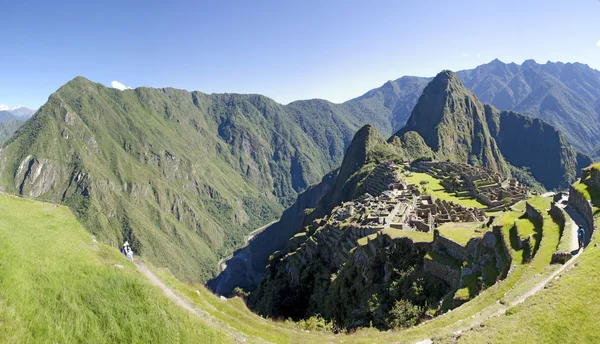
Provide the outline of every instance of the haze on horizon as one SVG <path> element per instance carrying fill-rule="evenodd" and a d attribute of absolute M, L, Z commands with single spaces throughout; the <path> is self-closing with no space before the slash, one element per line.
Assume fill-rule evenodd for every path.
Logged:
<path fill-rule="evenodd" d="M 258 4 L 239 1 L 223 3 L 137 1 L 123 2 L 109 0 L 98 4 L 80 3 L 60 4 L 41 1 L 0 3 L 2 42 L 0 103 L 9 107 L 20 105 L 36 108 L 44 104 L 49 94 L 77 75 L 114 87 L 173 87 L 212 93 L 261 93 L 285 104 L 298 99 L 319 98 L 340 102 L 356 97 L 388 80 L 407 75 L 432 76 L 443 69 L 469 69 L 497 58 L 506 63 L 535 59 L 539 64 L 547 61 L 580 62 L 600 70 L 600 32 L 597 17 L 600 10 L 600 1 L 582 0 L 575 4 L 557 0 L 520 2 L 513 0 L 495 3 L 486 3 L 470 0 L 453 3 L 441 1 L 385 1 L 375 5 L 358 1 L 306 2 L 291 4 L 269 1 Z"/>

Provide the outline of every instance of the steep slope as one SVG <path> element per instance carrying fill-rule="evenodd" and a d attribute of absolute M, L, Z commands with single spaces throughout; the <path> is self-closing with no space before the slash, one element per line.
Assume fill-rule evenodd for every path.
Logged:
<path fill-rule="evenodd" d="M 218 343 L 232 342 L 234 338 L 227 330 L 214 327 L 175 305 L 137 271 L 135 265 L 130 262 L 116 249 L 95 241 L 78 222 L 68 208 L 49 203 L 38 202 L 0 194 L 0 262 L 0 339 L 2 343 L 80 342 L 92 343 L 111 342 L 139 343 L 144 342 L 162 343 L 177 342 L 197 343 L 204 341 Z"/>
<path fill-rule="evenodd" d="M 269 261 L 270 256 L 275 252 L 284 248 L 288 240 L 314 219 L 327 213 L 341 200 L 348 199 L 355 193 L 358 180 L 348 183 L 348 179 L 352 176 L 368 162 L 380 156 L 386 157 L 397 149 L 386 145 L 385 140 L 374 127 L 367 125 L 362 128 L 356 133 L 348 149 L 340 168 L 333 171 L 324 176 L 320 183 L 313 186 L 298 196 L 294 205 L 287 209 L 276 223 L 269 226 L 250 241 L 246 247 L 235 252 L 233 256 L 225 262 L 226 266 L 219 276 L 208 283 L 209 287 L 214 291 L 223 295 L 229 295 L 235 287 L 241 287 L 246 290 L 254 290 L 260 281 L 265 268 Z"/>
<path fill-rule="evenodd" d="M 20 120 L 7 120 L 0 122 L 0 142 L 3 142 L 9 139 L 24 123 L 24 121 Z"/>
<path fill-rule="evenodd" d="M 402 137 L 418 134 L 433 151 L 438 159 L 486 166 L 505 175 L 510 175 L 510 165 L 529 169 L 532 175 L 548 189 L 565 188 L 575 180 L 578 169 L 590 163 L 589 158 L 577 153 L 559 131 L 550 125 L 538 119 L 534 119 L 509 111 L 500 111 L 489 105 L 484 105 L 469 91 L 465 88 L 455 74 L 444 70 L 425 89 L 405 127 L 394 136 Z"/>
<path fill-rule="evenodd" d="M 12 113 L 8 111 L 0 111 L 0 122 L 6 121 L 9 120 L 19 120 L 20 118 Z"/>
<path fill-rule="evenodd" d="M 574 63 L 548 62 L 541 65 L 530 59 L 520 65 L 513 63 L 507 64 L 496 60 L 469 70 L 463 70 L 456 73 L 465 86 L 469 89 L 483 102 L 492 105 L 501 110 L 510 110 L 541 119 L 560 130 L 577 150 L 588 155 L 599 156 L 600 124 L 600 72 L 584 64 Z M 336 108 L 347 107 L 346 112 L 360 111 L 371 120 L 357 124 L 373 123 L 385 136 L 397 131 L 404 126 L 425 87 L 433 78 L 405 76 L 393 81 L 389 81 L 380 87 L 372 90 L 359 97 L 341 104 Z"/>
<path fill-rule="evenodd" d="M 424 90 L 407 123 L 396 135 L 401 136 L 410 131 L 418 133 L 437 155 L 440 160 L 450 159 L 451 161 L 482 165 L 504 174 L 508 174 L 508 167 L 495 142 L 491 137 L 486 121 L 484 107 L 471 92 L 466 89 L 455 74 L 449 71 L 443 71 L 436 76 Z"/>
<path fill-rule="evenodd" d="M 3 148 L 0 154 L 1 185 L 5 191 L 64 203 L 71 206 L 85 227 L 104 241 L 114 243 L 129 239 L 136 251 L 158 265 L 169 267 L 178 277 L 195 280 L 206 280 L 216 273 L 218 258 L 240 243 L 244 234 L 277 217 L 285 206 L 292 203 L 298 193 L 334 167 L 343 152 L 343 137 L 330 143 L 311 138 L 303 129 L 309 125 L 298 123 L 298 117 L 268 98 L 256 95 L 209 95 L 172 89 L 139 89 L 122 91 L 110 89 L 82 78 L 76 78 L 58 90 Z M 326 132 L 328 123 L 320 123 L 309 126 Z M 337 128 L 341 133 L 350 131 L 342 122 Z M 339 152 L 329 149 L 340 146 Z"/>

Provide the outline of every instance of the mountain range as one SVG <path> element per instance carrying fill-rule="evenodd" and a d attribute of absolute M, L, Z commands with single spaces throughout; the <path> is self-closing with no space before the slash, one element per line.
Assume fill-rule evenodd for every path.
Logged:
<path fill-rule="evenodd" d="M 573 108 L 587 109 L 595 96 L 594 87 L 598 72 L 584 65 L 552 63 L 539 65 L 528 62 L 517 68 L 494 61 L 475 70 L 456 73 L 474 92 L 461 89 L 448 98 L 433 97 L 439 109 L 426 105 L 413 110 L 432 78 L 403 77 L 339 105 L 319 99 L 297 101 L 284 106 L 262 95 L 208 94 L 166 88 L 160 89 L 142 88 L 120 91 L 77 77 L 59 89 L 5 144 L 0 154 L 0 187 L 4 191 L 69 205 L 85 227 L 100 239 L 114 245 L 128 239 L 135 251 L 158 265 L 167 267 L 181 279 L 207 281 L 219 272 L 217 262 L 242 244 L 247 233 L 279 217 L 285 208 L 284 219 L 263 231 L 271 235 L 259 249 L 245 251 L 253 257 L 248 261 L 259 274 L 271 252 L 285 243 L 301 223 L 298 211 L 314 207 L 335 182 L 335 175 L 347 173 L 338 169 L 355 133 L 366 124 L 372 124 L 385 138 L 396 134 L 382 152 L 397 151 L 408 159 L 425 154 L 484 165 L 506 173 L 525 168 L 548 189 L 562 188 L 575 178 L 575 168 L 589 160 L 575 152 L 564 137 L 582 152 L 593 151 L 593 144 L 577 145 L 578 131 L 569 131 L 588 112 L 573 112 Z M 588 96 L 571 97 L 567 108 L 562 101 L 552 112 L 546 100 L 537 115 L 543 119 L 551 114 L 564 116 L 565 137 L 545 122 L 483 105 L 474 97 L 481 91 L 494 102 L 502 100 L 498 78 L 511 85 L 511 80 L 524 79 L 529 87 L 515 87 L 511 94 L 523 89 L 524 96 L 515 96 L 511 106 L 552 98 L 559 100 L 558 94 L 572 94 L 588 89 Z M 458 117 L 441 116 L 436 123 L 427 109 L 443 111 L 452 105 L 461 110 Z M 461 140 L 456 152 L 450 152 L 452 140 Z M 433 135 L 428 126 L 444 122 Z M 499 72 L 505 69 L 511 70 L 511 77 Z M 551 70 L 563 70 L 551 77 Z M 257 236 L 250 244 L 259 242 Z"/>

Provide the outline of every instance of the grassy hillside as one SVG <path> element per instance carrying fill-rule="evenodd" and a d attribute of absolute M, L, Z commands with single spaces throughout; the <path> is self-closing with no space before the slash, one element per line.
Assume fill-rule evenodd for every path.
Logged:
<path fill-rule="evenodd" d="M 193 316 L 167 299 L 161 291 L 153 287 L 119 251 L 100 243 L 94 243 L 90 234 L 83 229 L 68 208 L 51 204 L 22 199 L 1 194 L 0 202 L 0 343 L 40 343 L 75 342 L 98 343 L 115 342 L 142 343 L 205 342 L 218 343 L 232 342 L 233 338 L 222 330 L 211 326 Z"/>
<path fill-rule="evenodd" d="M 216 274 L 218 260 L 242 243 L 245 234 L 277 218 L 286 206 L 291 205 L 298 194 L 340 163 L 348 139 L 354 130 L 352 122 L 339 117 L 311 115 L 311 107 L 298 105 L 285 107 L 263 96 L 226 94 L 214 95 L 171 89 L 142 89 L 119 91 L 78 77 L 59 89 L 5 146 L 0 155 L 0 184 L 5 191 L 59 202 L 71 206 L 84 226 L 102 241 L 116 243 L 129 239 L 135 251 L 147 257 L 155 264 L 168 267 L 180 278 L 205 281 Z"/>

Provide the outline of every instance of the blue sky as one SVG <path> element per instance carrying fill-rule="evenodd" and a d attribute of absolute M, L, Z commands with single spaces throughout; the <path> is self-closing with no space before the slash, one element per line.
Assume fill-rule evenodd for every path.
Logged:
<path fill-rule="evenodd" d="M 35 108 L 43 105 L 49 95 L 66 82 L 78 75 L 107 85 L 116 80 L 127 86 L 173 87 L 208 92 L 261 93 L 283 103 L 299 99 L 320 98 L 342 103 L 392 79 L 405 75 L 431 76 L 443 69 L 457 70 L 471 68 L 498 58 L 505 62 L 518 62 L 532 58 L 541 63 L 548 61 L 581 62 L 600 70 L 600 0 L 500 1 L 445 0 L 397 1 L 148 1 L 107 0 L 91 2 L 7 0 L 0 2 L 0 103 L 12 106 L 20 104 Z"/>

